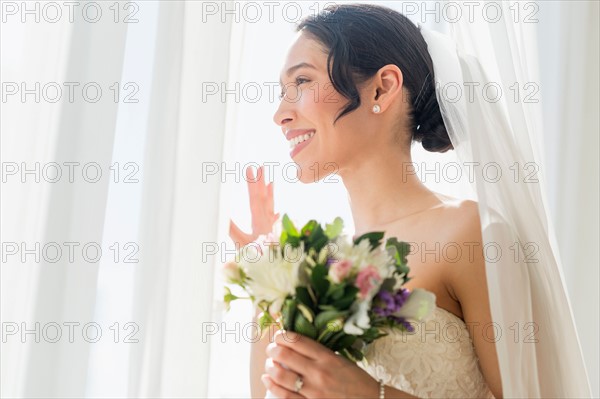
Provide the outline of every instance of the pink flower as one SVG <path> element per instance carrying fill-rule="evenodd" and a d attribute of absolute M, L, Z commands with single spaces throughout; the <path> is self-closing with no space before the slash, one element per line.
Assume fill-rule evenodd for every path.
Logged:
<path fill-rule="evenodd" d="M 268 246 L 279 246 L 279 239 L 273 232 L 269 232 L 265 237 L 262 242 L 263 242 L 263 245 Z"/>
<path fill-rule="evenodd" d="M 223 272 L 225 279 L 228 283 L 233 283 L 240 282 L 241 280 L 241 274 L 239 266 L 236 262 L 233 261 L 229 261 L 224 264 L 223 268 Z"/>
<path fill-rule="evenodd" d="M 380 276 L 378 271 L 373 265 L 369 265 L 358 273 L 356 280 L 356 285 L 359 289 L 361 298 L 366 298 L 370 294 L 373 289 L 378 287 L 381 280 L 381 276 Z"/>
<path fill-rule="evenodd" d="M 332 282 L 339 283 L 345 279 L 348 275 L 352 266 L 352 261 L 345 259 L 344 260 L 338 261 L 331 264 L 329 270 L 329 276 Z"/>

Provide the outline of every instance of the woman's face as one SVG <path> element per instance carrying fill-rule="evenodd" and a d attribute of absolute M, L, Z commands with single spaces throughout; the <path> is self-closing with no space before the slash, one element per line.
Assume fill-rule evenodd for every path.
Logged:
<path fill-rule="evenodd" d="M 312 137 L 290 149 L 290 155 L 299 168 L 298 177 L 303 183 L 315 182 L 330 174 L 343 173 L 349 166 L 374 153 L 375 144 L 373 135 L 374 131 L 372 107 L 374 102 L 370 97 L 368 86 L 361 91 L 361 106 L 352 112 L 341 117 L 334 126 L 333 121 L 349 101 L 335 90 L 328 76 L 327 69 L 327 54 L 318 42 L 305 32 L 299 32 L 290 47 L 280 76 L 281 82 L 281 90 L 284 95 L 274 116 L 274 120 L 281 128 L 287 139 L 298 134 L 304 136 L 309 133 Z"/>

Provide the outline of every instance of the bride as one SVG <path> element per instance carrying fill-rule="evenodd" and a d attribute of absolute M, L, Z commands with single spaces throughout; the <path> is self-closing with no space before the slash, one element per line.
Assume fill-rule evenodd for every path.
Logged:
<path fill-rule="evenodd" d="M 277 397 L 333 398 L 338 397 L 391 398 L 438 397 L 501 397 L 517 393 L 538 397 L 541 393 L 555 396 L 565 392 L 552 392 L 538 387 L 543 375 L 562 376 L 554 371 L 544 375 L 539 357 L 522 355 L 540 374 L 518 369 L 519 363 L 510 366 L 517 371 L 504 373 L 506 355 L 499 358 L 498 348 L 508 348 L 515 353 L 526 353 L 530 345 L 510 346 L 513 337 L 510 323 L 494 323 L 483 248 L 482 221 L 479 202 L 452 198 L 430 190 L 410 171 L 412 142 L 418 140 L 427 151 L 444 152 L 456 148 L 458 132 L 452 140 L 449 121 L 438 99 L 431 47 L 418 27 L 400 13 L 381 6 L 353 4 L 329 7 L 319 14 L 301 21 L 281 73 L 282 99 L 273 119 L 285 137 L 294 143 L 290 155 L 301 171 L 301 181 L 309 183 L 317 164 L 319 179 L 332 172 L 325 164 L 333 162 L 348 192 L 357 236 L 369 231 L 385 231 L 386 236 L 413 243 L 408 259 L 412 278 L 406 287 L 427 289 L 436 295 L 435 311 L 411 333 L 394 332 L 370 345 L 362 363 L 353 364 L 314 341 L 291 333 L 268 335 L 261 341 L 252 344 L 251 367 L 252 397 L 264 397 L 267 390 Z M 273 212 L 273 183 L 268 185 L 248 171 L 253 230 L 251 234 L 243 233 L 235 223 L 230 223 L 230 235 L 235 242 L 244 245 L 270 230 L 278 215 Z M 529 373 L 533 376 L 517 381 L 512 377 Z M 260 168 L 256 176 L 265 176 Z"/>

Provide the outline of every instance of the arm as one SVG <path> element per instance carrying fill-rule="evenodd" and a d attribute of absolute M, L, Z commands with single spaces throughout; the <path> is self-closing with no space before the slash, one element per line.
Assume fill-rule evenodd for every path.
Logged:
<path fill-rule="evenodd" d="M 274 334 L 277 330 L 276 326 L 271 326 L 262 339 L 256 342 L 251 343 L 250 368 L 250 375 L 251 397 L 254 398 L 264 398 L 266 394 L 266 388 L 261 380 L 261 375 L 264 374 L 265 368 L 265 363 L 267 359 L 266 350 L 268 344 L 273 341 Z M 253 323 L 257 323 L 257 319 L 260 312 L 259 309 L 254 316 Z"/>
<path fill-rule="evenodd" d="M 477 203 L 467 200 L 463 206 L 465 223 L 460 226 L 453 241 L 459 243 L 478 243 L 471 255 L 466 245 L 462 250 L 463 256 L 460 262 L 449 265 L 448 284 L 448 289 L 460 303 L 465 323 L 474 328 L 469 328 L 476 354 L 484 377 L 495 398 L 503 398 L 501 378 L 495 342 L 486 338 L 485 327 L 490 325 L 492 321 L 488 292 L 485 265 L 485 259 L 483 255 L 481 229 L 477 205 Z"/>
<path fill-rule="evenodd" d="M 274 222 L 278 219 L 279 215 L 274 213 L 273 187 L 273 183 L 265 184 L 265 175 L 262 165 L 257 171 L 256 178 L 251 167 L 246 168 L 246 178 L 250 199 L 250 206 L 252 218 L 252 233 L 246 233 L 239 228 L 236 223 L 230 220 L 230 229 L 229 234 L 236 246 L 236 248 L 240 248 L 255 240 L 261 234 L 265 234 L 271 231 Z M 263 373 L 266 358 L 265 350 L 276 329 L 272 327 L 260 341 L 251 343 L 250 370 L 250 378 L 251 394 L 253 398 L 265 398 L 266 390 L 259 376 Z M 256 324 L 258 311 L 252 321 Z"/>

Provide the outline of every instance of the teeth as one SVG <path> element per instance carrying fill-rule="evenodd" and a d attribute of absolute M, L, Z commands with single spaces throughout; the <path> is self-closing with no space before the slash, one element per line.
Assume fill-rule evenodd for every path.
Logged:
<path fill-rule="evenodd" d="M 292 148 L 301 143 L 304 141 L 305 141 L 314 136 L 315 132 L 313 132 L 299 136 L 296 137 L 290 140 L 289 139 L 290 147 L 291 148 Z"/>

